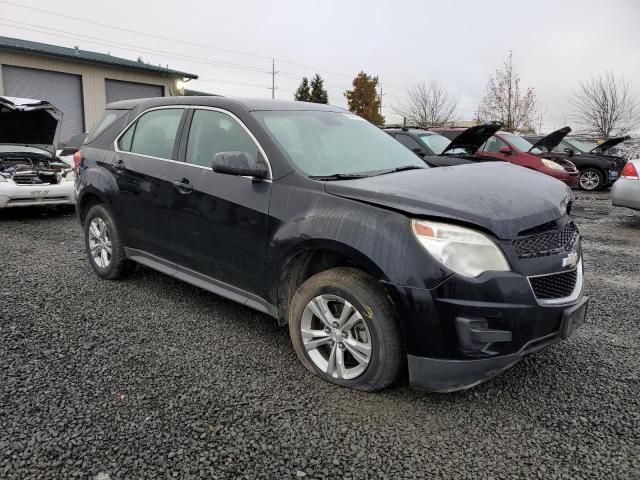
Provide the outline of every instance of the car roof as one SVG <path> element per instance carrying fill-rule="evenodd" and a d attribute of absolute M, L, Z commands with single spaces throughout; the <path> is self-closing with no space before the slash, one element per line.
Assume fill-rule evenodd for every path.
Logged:
<path fill-rule="evenodd" d="M 124 100 L 108 104 L 106 109 L 117 109 L 130 110 L 136 108 L 146 109 L 155 107 L 176 105 L 201 106 L 205 106 L 225 108 L 235 107 L 249 111 L 320 111 L 350 113 L 346 110 L 339 107 L 329 105 L 306 102 L 277 100 L 254 98 L 226 97 L 227 96 L 175 96 L 173 97 L 160 97 L 140 99 Z"/>

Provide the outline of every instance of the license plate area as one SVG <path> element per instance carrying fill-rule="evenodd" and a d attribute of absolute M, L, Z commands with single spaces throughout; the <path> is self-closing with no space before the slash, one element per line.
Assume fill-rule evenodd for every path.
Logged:
<path fill-rule="evenodd" d="M 589 297 L 584 297 L 578 304 L 564 311 L 562 323 L 561 334 L 562 339 L 566 339 L 574 333 L 585 321 L 587 312 Z"/>

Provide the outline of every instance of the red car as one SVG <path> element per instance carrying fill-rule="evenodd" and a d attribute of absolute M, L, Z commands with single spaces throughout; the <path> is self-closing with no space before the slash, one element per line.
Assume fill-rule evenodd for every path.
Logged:
<path fill-rule="evenodd" d="M 498 131 L 477 150 L 474 156 L 506 161 L 549 175 L 563 182 L 572 188 L 578 186 L 579 172 L 573 163 L 558 156 L 543 152 L 521 136 L 508 132 Z M 438 128 L 432 130 L 450 139 L 457 137 L 466 128 Z"/>

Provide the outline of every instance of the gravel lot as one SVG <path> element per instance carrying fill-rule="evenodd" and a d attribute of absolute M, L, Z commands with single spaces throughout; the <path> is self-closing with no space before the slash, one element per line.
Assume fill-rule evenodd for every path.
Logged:
<path fill-rule="evenodd" d="M 106 480 L 145 478 L 429 478 L 640 478 L 640 213 L 610 207 L 605 195 L 579 195 L 576 213 L 585 241 L 588 292 L 592 299 L 586 325 L 569 340 L 525 360 L 505 374 L 469 391 L 452 394 L 431 394 L 410 390 L 404 383 L 377 394 L 363 394 L 332 386 L 308 374 L 297 362 L 286 332 L 265 316 L 142 267 L 127 281 L 101 281 L 91 270 L 84 255 L 80 228 L 72 212 L 34 209 L 0 212 L 0 478 L 84 478 Z"/>

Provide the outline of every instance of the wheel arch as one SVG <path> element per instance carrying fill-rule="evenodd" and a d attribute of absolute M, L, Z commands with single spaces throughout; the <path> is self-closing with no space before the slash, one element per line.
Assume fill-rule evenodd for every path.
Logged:
<path fill-rule="evenodd" d="M 341 242 L 330 240 L 310 240 L 294 248 L 278 262 L 277 292 L 273 292 L 277 302 L 278 313 L 277 320 L 280 325 L 286 325 L 289 306 L 293 297 L 299 286 L 312 276 L 323 271 L 339 267 L 349 267 L 358 269 L 366 273 L 376 280 L 388 280 L 382 269 L 370 259 L 354 248 Z"/>

